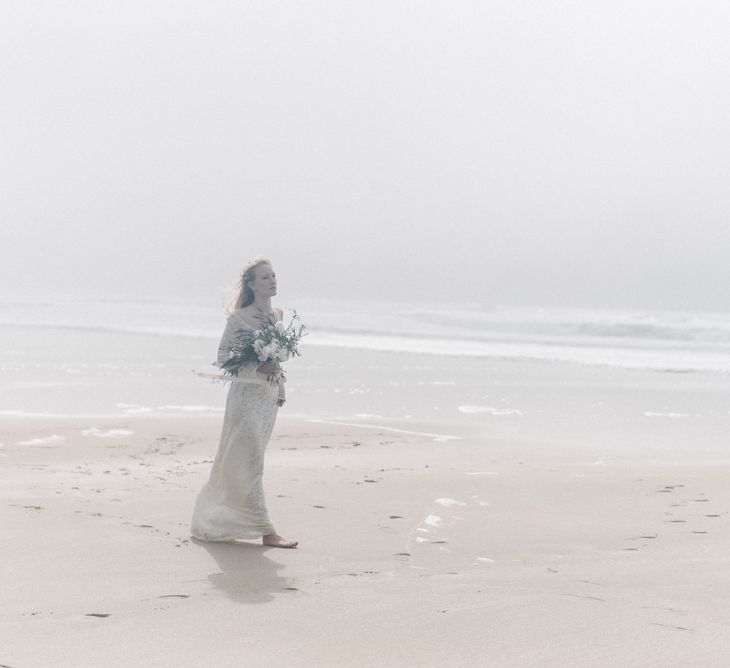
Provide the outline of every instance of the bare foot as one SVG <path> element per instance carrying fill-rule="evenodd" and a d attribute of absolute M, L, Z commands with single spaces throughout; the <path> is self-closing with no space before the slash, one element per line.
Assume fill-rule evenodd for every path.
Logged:
<path fill-rule="evenodd" d="M 263 535 L 263 545 L 284 548 L 296 548 L 298 544 L 298 541 L 287 540 L 283 538 L 278 534 L 274 533 L 274 534 Z"/>

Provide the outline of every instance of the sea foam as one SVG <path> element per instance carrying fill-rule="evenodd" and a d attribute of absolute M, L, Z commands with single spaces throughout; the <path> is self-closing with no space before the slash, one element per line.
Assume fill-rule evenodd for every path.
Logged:
<path fill-rule="evenodd" d="M 66 441 L 66 437 L 57 434 L 53 434 L 46 437 L 42 437 L 21 441 L 16 442 L 16 445 L 28 446 L 47 445 L 52 445 L 61 443 Z"/>
<path fill-rule="evenodd" d="M 496 416 L 509 415 L 523 415 L 522 411 L 516 409 L 498 408 L 488 406 L 472 405 L 464 405 L 457 407 L 459 411 L 466 414 L 474 414 L 483 413 Z"/>
<path fill-rule="evenodd" d="M 134 435 L 133 431 L 125 429 L 116 429 L 102 430 L 93 426 L 92 428 L 82 430 L 81 433 L 84 436 L 93 436 L 105 438 L 121 438 L 119 437 Z"/>

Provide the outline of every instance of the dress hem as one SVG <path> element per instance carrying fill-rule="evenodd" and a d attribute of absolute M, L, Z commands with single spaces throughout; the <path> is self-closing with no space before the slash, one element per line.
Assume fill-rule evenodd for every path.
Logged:
<path fill-rule="evenodd" d="M 233 543 L 242 540 L 254 540 L 262 538 L 265 536 L 276 532 L 272 530 L 265 533 L 259 533 L 233 537 L 231 536 L 219 538 L 202 537 L 191 533 L 190 537 L 200 541 L 215 543 Z"/>

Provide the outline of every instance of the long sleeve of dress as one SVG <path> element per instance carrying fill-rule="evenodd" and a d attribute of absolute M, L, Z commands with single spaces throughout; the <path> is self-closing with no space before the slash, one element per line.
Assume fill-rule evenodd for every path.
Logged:
<path fill-rule="evenodd" d="M 236 341 L 237 334 L 242 331 L 244 327 L 240 319 L 232 313 L 228 317 L 225 329 L 221 338 L 218 349 L 216 366 L 220 366 L 229 359 L 229 355 Z"/>
<path fill-rule="evenodd" d="M 229 359 L 231 350 L 237 341 L 237 338 L 241 332 L 246 330 L 247 325 L 234 313 L 229 316 L 218 348 L 216 366 L 220 367 L 223 363 Z M 261 380 L 265 379 L 262 375 L 257 373 L 257 365 L 250 364 L 240 368 L 238 375 L 238 379 Z"/>

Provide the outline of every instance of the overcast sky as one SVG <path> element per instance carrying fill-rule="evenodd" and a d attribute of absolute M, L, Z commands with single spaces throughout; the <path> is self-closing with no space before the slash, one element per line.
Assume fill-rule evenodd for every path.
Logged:
<path fill-rule="evenodd" d="M 0 153 L 2 236 L 2 293 L 105 294 L 110 296 L 209 295 L 214 304 L 248 258 L 260 253 L 270 256 L 279 275 L 282 303 L 304 296 L 368 297 L 506 304 L 730 310 L 730 2 L 694 1 L 362 1 L 53 1 L 3 0 L 0 4 Z"/>

